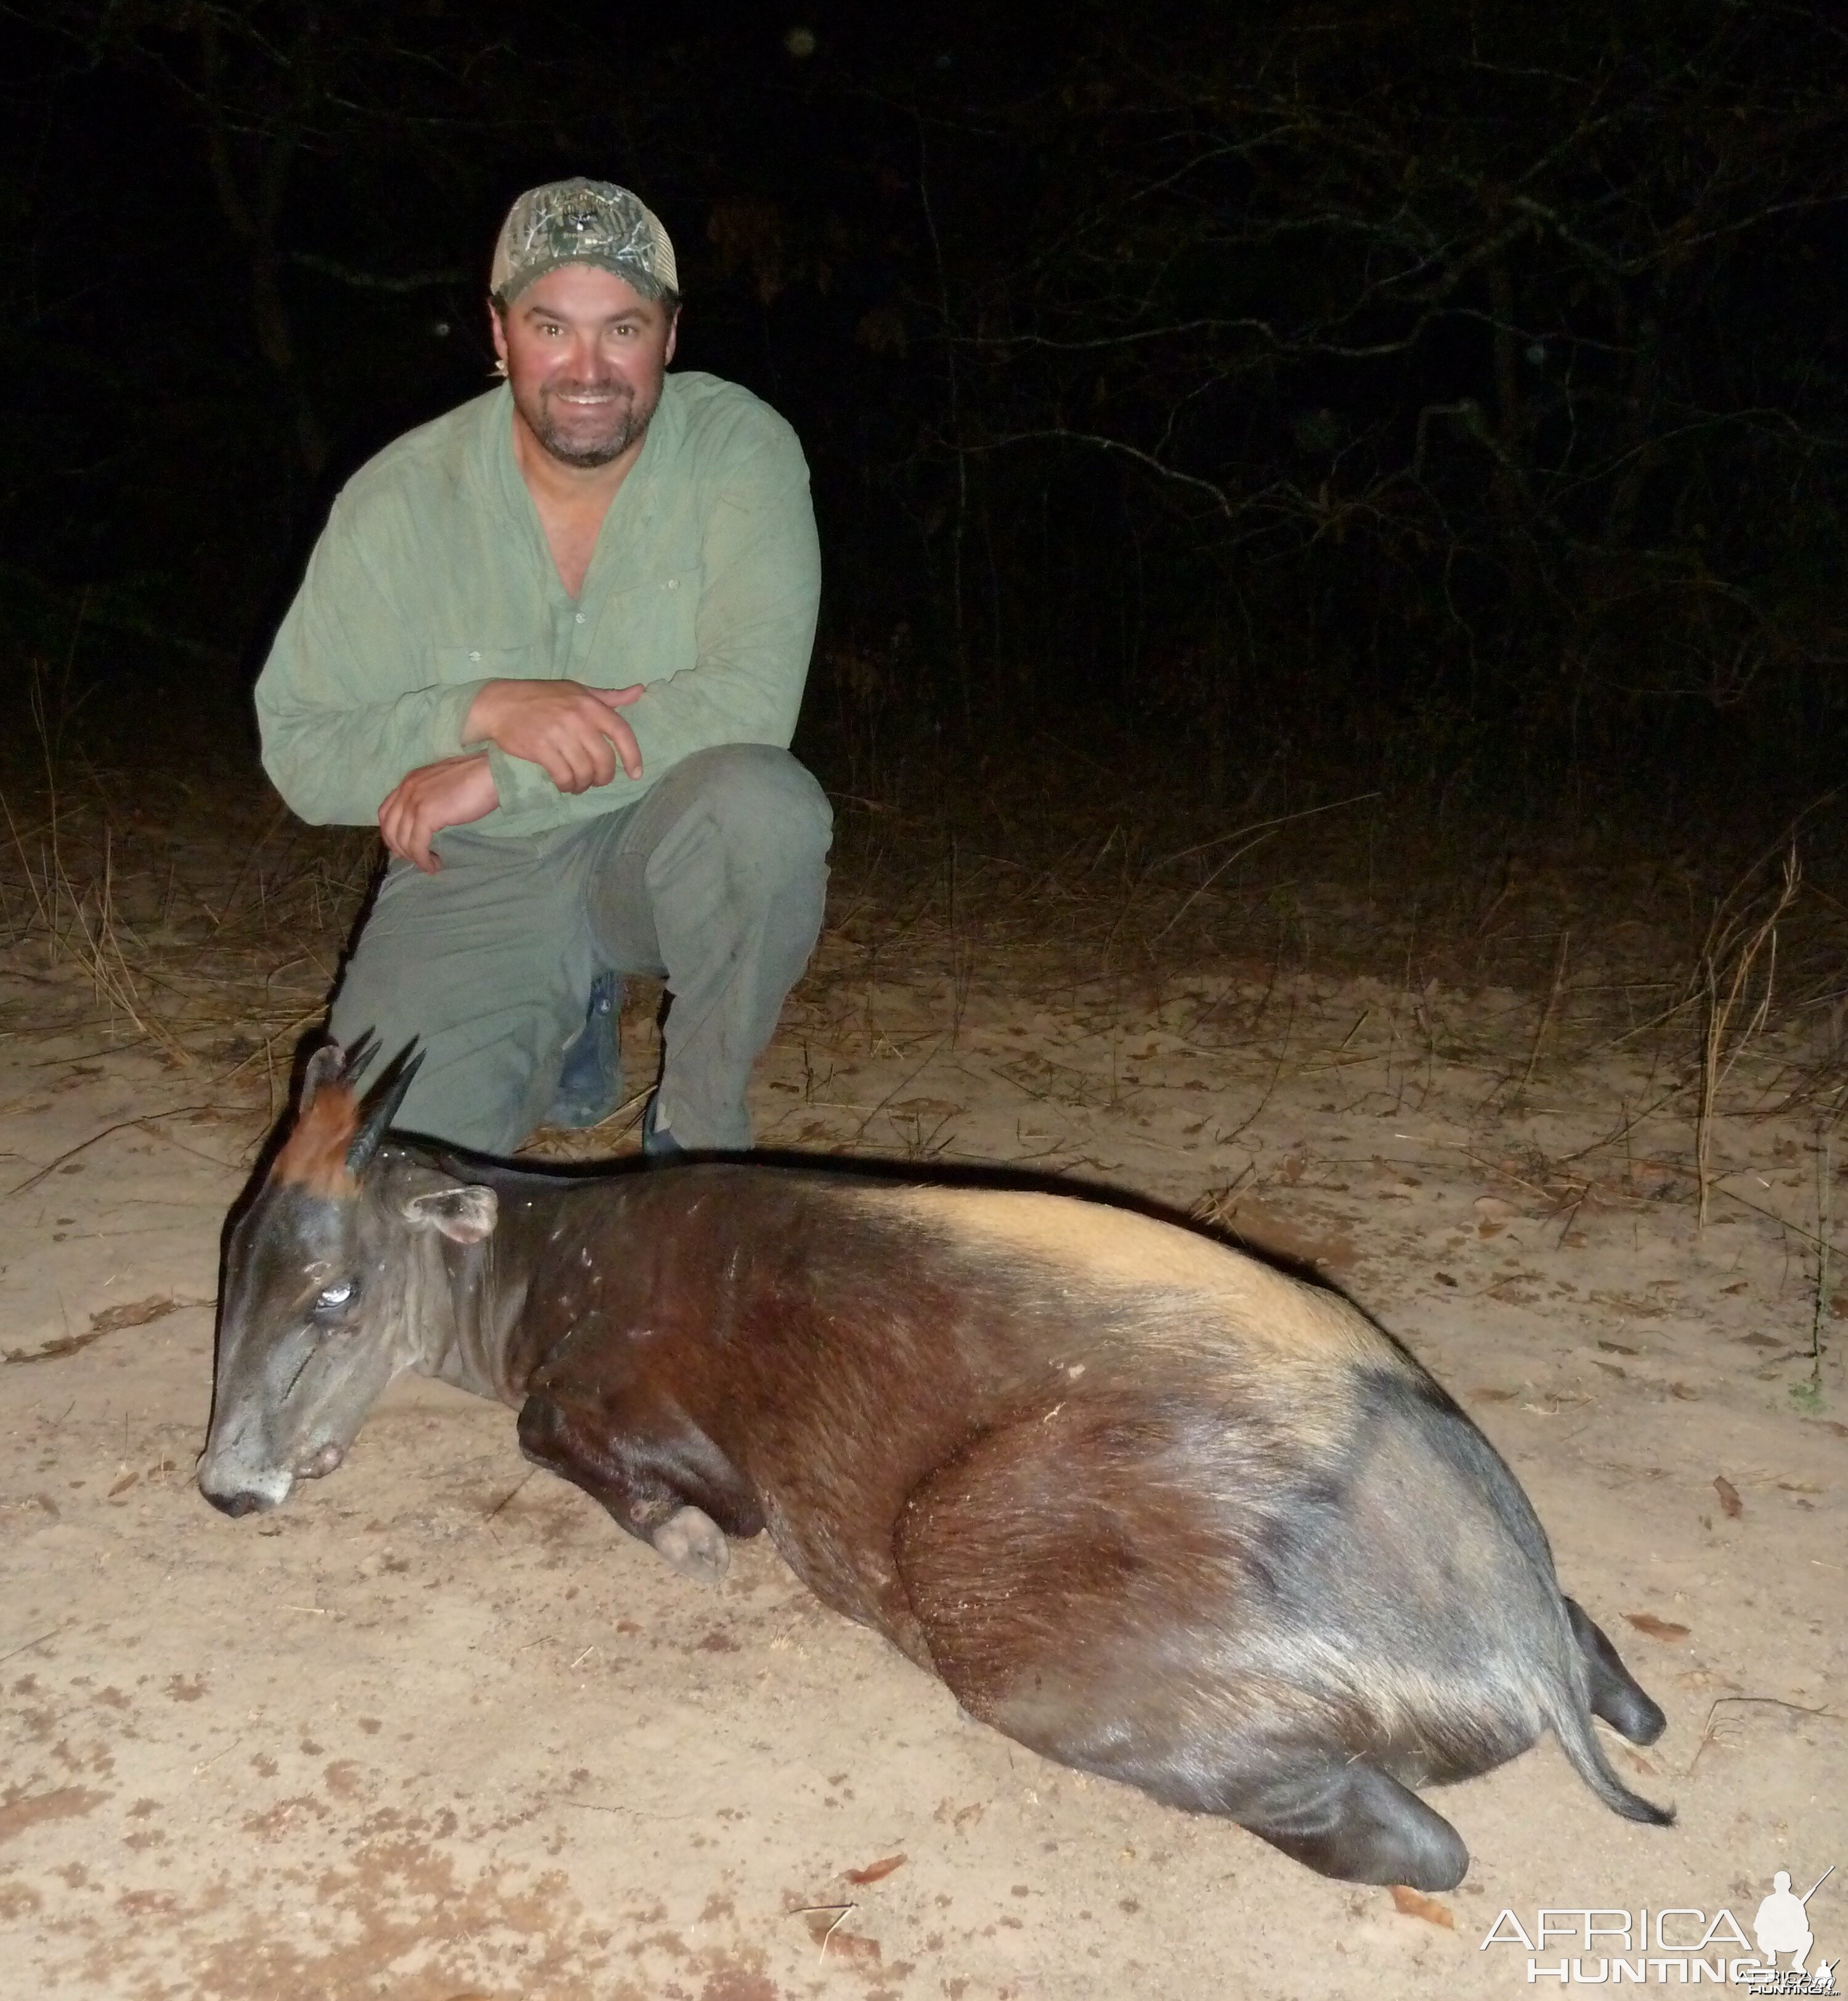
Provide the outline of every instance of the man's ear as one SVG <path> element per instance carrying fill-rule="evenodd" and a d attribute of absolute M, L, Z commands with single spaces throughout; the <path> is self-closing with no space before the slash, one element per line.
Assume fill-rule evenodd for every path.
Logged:
<path fill-rule="evenodd" d="M 496 371 L 504 378 L 508 368 L 508 350 L 505 311 L 498 300 L 491 296 L 488 302 L 492 336 L 497 357 Z"/>
<path fill-rule="evenodd" d="M 497 1223 L 498 1200 L 492 1189 L 482 1185 L 457 1185 L 412 1196 L 402 1203 L 400 1213 L 414 1227 L 434 1229 L 457 1243 L 470 1244 L 482 1241 L 492 1233 Z"/>
<path fill-rule="evenodd" d="M 663 356 L 663 367 L 672 363 L 677 343 L 677 333 L 680 319 L 681 308 L 677 305 L 670 322 Z"/>

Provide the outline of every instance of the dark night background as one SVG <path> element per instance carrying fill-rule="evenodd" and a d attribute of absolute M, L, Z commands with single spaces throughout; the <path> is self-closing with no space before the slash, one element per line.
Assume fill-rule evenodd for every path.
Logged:
<path fill-rule="evenodd" d="M 417 0 L 318 7 L 258 0 L 57 0 L 2 12 L 6 370 L 0 397 L 4 673 L 16 694 L 37 676 L 98 739 L 251 758 L 246 690 L 334 489 L 392 437 L 485 385 L 485 268 L 498 219 L 520 187 L 572 171 L 634 185 L 675 235 L 688 301 L 680 360 L 747 383 L 794 422 L 812 461 L 828 576 L 802 743 L 832 784 L 872 794 L 931 749 L 947 767 L 1069 753 L 1159 770 L 1175 797 L 1230 809 L 1373 785 L 1418 809 L 1639 828 L 1775 821 L 1836 783 L 1848 730 L 1839 476 L 1848 437 L 1848 31 L 1832 7 L 1659 0 L 1588 5 L 1126 5 L 627 9 Z"/>

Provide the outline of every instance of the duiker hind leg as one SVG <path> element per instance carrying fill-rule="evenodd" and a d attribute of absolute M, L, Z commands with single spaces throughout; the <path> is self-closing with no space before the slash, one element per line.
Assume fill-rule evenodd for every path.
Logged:
<path fill-rule="evenodd" d="M 1342 1763 L 1307 1750 L 1287 1773 L 1257 1788 L 1240 1782 L 1228 1787 L 1222 1810 L 1244 1828 L 1317 1872 L 1338 1879 L 1377 1884 L 1404 1884 L 1427 1892 L 1450 1889 L 1460 1881 L 1469 1864 L 1467 1848 L 1450 1824 L 1401 1783 L 1364 1762 Z"/>
<path fill-rule="evenodd" d="M 1224 1637 L 1240 1629 L 1237 1560 L 1197 1512 L 1153 1500 L 1129 1448 L 1149 1439 L 1105 1412 L 1084 1412 L 1065 1432 L 1039 1420 L 982 1437 L 924 1484 L 902 1514 L 894 1543 L 900 1572 L 939 1675 L 969 1712 L 1046 1756 L 1140 1787 L 1169 1805 L 1227 1817 L 1320 1872 L 1354 1881 L 1448 1889 L 1464 1874 L 1468 1853 L 1453 1829 L 1408 1789 L 1370 1765 L 1349 1763 L 1306 1729 L 1258 1722 L 1276 1693 L 1255 1684 Z"/>
<path fill-rule="evenodd" d="M 1575 1638 L 1586 1666 L 1590 1706 L 1594 1713 L 1634 1744 L 1647 1745 L 1655 1742 L 1666 1727 L 1665 1714 L 1628 1673 L 1610 1640 L 1575 1601 L 1568 1597 L 1563 1599 Z"/>

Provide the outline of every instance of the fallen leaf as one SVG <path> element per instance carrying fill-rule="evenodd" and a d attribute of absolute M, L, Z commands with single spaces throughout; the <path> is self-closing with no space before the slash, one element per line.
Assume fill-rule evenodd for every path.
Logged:
<path fill-rule="evenodd" d="M 1665 1317 L 1665 1308 L 1652 1301 L 1617 1292 L 1594 1289 L 1589 1295 L 1591 1303 L 1607 1307 L 1624 1317 L 1645 1319 L 1655 1319 Z"/>
<path fill-rule="evenodd" d="M 1649 1613 L 1631 1613 L 1624 1615 L 1628 1622 L 1639 1630 L 1653 1637 L 1668 1642 L 1680 1641 L 1688 1637 L 1690 1629 L 1684 1625 L 1663 1620 Z"/>
<path fill-rule="evenodd" d="M 1519 1393 L 1514 1390 L 1494 1387 L 1477 1387 L 1470 1393 L 1474 1400 L 1489 1402 L 1503 1402 L 1513 1401 Z"/>
<path fill-rule="evenodd" d="M 1458 1287 L 1459 1282 L 1455 1276 L 1446 1272 L 1440 1270 L 1433 1273 L 1436 1282 L 1449 1288 Z"/>
<path fill-rule="evenodd" d="M 1672 1382 L 1669 1386 L 1671 1396 L 1679 1401 L 1700 1401 L 1700 1392 L 1683 1382 Z"/>
<path fill-rule="evenodd" d="M 1712 1483 L 1721 1503 L 1723 1511 L 1727 1516 L 1736 1519 L 1743 1513 L 1743 1503 L 1736 1489 L 1724 1476 L 1717 1476 Z"/>
<path fill-rule="evenodd" d="M 124 1493 L 136 1484 L 140 1477 L 138 1472 L 131 1471 L 122 1476 L 108 1489 L 107 1498 L 113 1498 Z"/>
<path fill-rule="evenodd" d="M 885 1857 L 861 1868 L 848 1870 L 844 1872 L 846 1880 L 858 1885 L 866 1885 L 879 1881 L 904 1864 L 908 1857 L 904 1853 L 900 1853 Z"/>
<path fill-rule="evenodd" d="M 1636 1348 L 1612 1341 L 1600 1339 L 1596 1345 L 1601 1351 L 1632 1356 L 1637 1356 L 1641 1352 Z"/>
<path fill-rule="evenodd" d="M 1455 1930 L 1455 1921 L 1451 1910 L 1441 1902 L 1404 1884 L 1392 1885 L 1391 1894 L 1396 1909 L 1401 1914 L 1422 1919 L 1434 1925 Z"/>

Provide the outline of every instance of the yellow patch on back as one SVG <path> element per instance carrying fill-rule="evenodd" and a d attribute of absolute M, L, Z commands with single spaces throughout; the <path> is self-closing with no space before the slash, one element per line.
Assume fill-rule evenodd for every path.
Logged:
<path fill-rule="evenodd" d="M 874 1197 L 1001 1261 L 1018 1257 L 1099 1289 L 1194 1297 L 1212 1319 L 1278 1354 L 1317 1363 L 1389 1360 L 1394 1352 L 1358 1311 L 1337 1296 L 1321 1293 L 1227 1246 L 1159 1220 L 1084 1199 L 1031 1192 L 909 1188 Z"/>
<path fill-rule="evenodd" d="M 301 1185 L 315 1195 L 344 1199 L 357 1192 L 357 1183 L 348 1167 L 346 1156 L 359 1126 L 356 1094 L 350 1085 L 335 1081 L 321 1087 L 300 1116 L 272 1166 L 270 1178 L 276 1182 Z"/>

